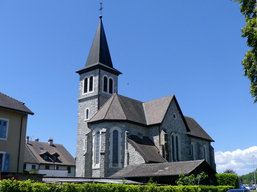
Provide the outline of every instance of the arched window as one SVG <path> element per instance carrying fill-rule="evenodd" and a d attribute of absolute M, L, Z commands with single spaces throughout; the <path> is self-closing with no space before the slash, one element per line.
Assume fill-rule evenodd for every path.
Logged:
<path fill-rule="evenodd" d="M 109 82 L 109 93 L 112 94 L 113 92 L 113 81 L 110 77 Z"/>
<path fill-rule="evenodd" d="M 89 92 L 93 91 L 93 77 L 92 75 L 89 79 Z"/>
<path fill-rule="evenodd" d="M 88 78 L 85 78 L 84 81 L 84 93 L 87 93 L 88 87 Z"/>
<path fill-rule="evenodd" d="M 121 160 L 122 156 L 121 158 L 122 151 L 121 153 L 122 147 L 121 148 L 122 144 L 121 132 L 120 128 L 115 126 L 116 127 L 111 128 L 109 134 L 110 132 L 109 143 L 110 141 L 109 152 L 109 167 L 114 168 L 120 168 L 122 167 Z"/>
<path fill-rule="evenodd" d="M 107 85 L 108 87 L 107 83 L 108 85 L 108 80 L 106 76 L 104 76 L 103 87 L 103 91 L 106 92 L 107 92 Z"/>
<path fill-rule="evenodd" d="M 99 164 L 100 160 L 100 131 L 97 131 L 95 135 L 95 151 L 94 149 L 95 153 L 95 156 L 94 159 L 95 157 L 94 161 L 96 165 Z"/>
<path fill-rule="evenodd" d="M 172 144 L 171 149 L 172 157 L 172 161 L 180 161 L 180 137 L 176 134 L 172 134 L 171 137 L 171 146 Z"/>
<path fill-rule="evenodd" d="M 89 118 L 89 109 L 87 109 L 89 108 L 85 109 L 85 120 L 88 120 Z"/>
<path fill-rule="evenodd" d="M 179 141 L 177 140 L 179 140 L 177 135 L 176 137 L 176 160 L 179 161 L 180 160 L 179 157 Z"/>
<path fill-rule="evenodd" d="M 194 143 L 191 143 L 191 150 L 192 160 L 197 160 L 195 158 L 195 154 Z"/>
<path fill-rule="evenodd" d="M 171 149 L 172 151 L 172 155 L 173 161 L 176 161 L 175 154 L 175 145 L 174 136 L 173 134 L 171 140 L 172 138 L 172 145 Z"/>
<path fill-rule="evenodd" d="M 117 166 L 118 164 L 118 147 L 119 149 L 118 144 L 119 142 L 118 141 L 119 137 L 118 139 L 118 132 L 119 131 L 115 130 L 113 132 L 113 151 L 112 149 L 113 154 L 112 157 L 113 155 L 112 160 L 113 166 Z"/>

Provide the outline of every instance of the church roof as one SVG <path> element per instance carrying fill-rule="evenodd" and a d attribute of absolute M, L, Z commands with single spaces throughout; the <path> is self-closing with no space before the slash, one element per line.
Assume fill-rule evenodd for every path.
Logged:
<path fill-rule="evenodd" d="M 189 117 L 186 117 L 185 115 L 185 119 L 189 127 L 190 131 L 190 132 L 187 133 L 188 135 L 204 139 L 214 142 L 214 141 L 205 131 L 193 118 Z"/>
<path fill-rule="evenodd" d="M 130 165 L 122 169 L 114 174 L 114 175 L 110 176 L 110 178 L 120 178 L 139 177 L 143 177 L 174 176 L 183 173 L 186 175 L 189 175 L 200 166 L 206 168 L 204 169 L 213 174 L 217 172 L 216 171 L 212 169 L 210 165 L 204 160 L 196 160 L 192 161 L 186 161 L 174 162 L 158 163 L 148 164 Z"/>
<path fill-rule="evenodd" d="M 151 140 L 147 137 L 139 138 L 138 136 L 134 135 L 128 135 L 128 140 L 129 142 L 136 150 L 144 159 L 146 162 L 147 163 L 162 163 L 167 162 L 159 153 L 159 151 Z"/>
<path fill-rule="evenodd" d="M 76 72 L 80 74 L 89 71 L 93 69 L 100 68 L 106 70 L 110 72 L 118 75 L 122 73 L 120 72 L 114 68 L 112 62 L 105 33 L 102 21 L 102 16 L 100 16 L 99 24 L 98 25 L 93 42 L 90 50 L 86 64 L 84 68 L 83 68 Z"/>
<path fill-rule="evenodd" d="M 191 136 L 204 139 L 210 141 L 214 141 L 204 130 L 193 118 L 187 117 L 183 115 L 180 108 L 174 95 L 172 95 L 157 99 L 145 102 L 143 102 L 136 100 L 114 93 L 100 109 L 92 118 L 88 123 L 90 124 L 99 122 L 104 121 L 128 121 L 146 126 L 149 126 L 162 123 L 164 119 L 171 102 L 174 100 L 177 105 L 187 129 L 187 134 Z"/>
<path fill-rule="evenodd" d="M 98 121 L 107 120 L 125 120 L 130 121 L 141 124 L 146 125 L 146 120 L 144 112 L 143 103 L 139 101 L 114 93 L 112 96 L 102 107 L 96 114 L 89 122 L 90 123 Z"/>
<path fill-rule="evenodd" d="M 154 100 L 143 103 L 143 102 L 136 100 L 114 93 L 110 99 L 105 103 L 99 111 L 89 122 L 90 123 L 103 120 L 126 120 L 145 125 L 150 125 L 162 123 L 163 120 L 168 109 L 170 103 L 175 96 L 169 96 Z"/>
<path fill-rule="evenodd" d="M 0 108 L 16 111 L 21 113 L 25 113 L 33 115 L 34 113 L 29 109 L 25 106 L 25 104 L 19 101 L 0 92 Z"/>

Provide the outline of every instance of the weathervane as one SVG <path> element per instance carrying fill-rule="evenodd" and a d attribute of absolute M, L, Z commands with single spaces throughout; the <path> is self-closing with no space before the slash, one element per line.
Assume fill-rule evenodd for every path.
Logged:
<path fill-rule="evenodd" d="M 102 5 L 102 0 L 101 0 L 100 5 L 100 10 L 99 8 L 100 14 L 100 16 L 102 16 L 102 12 L 103 8 Z"/>

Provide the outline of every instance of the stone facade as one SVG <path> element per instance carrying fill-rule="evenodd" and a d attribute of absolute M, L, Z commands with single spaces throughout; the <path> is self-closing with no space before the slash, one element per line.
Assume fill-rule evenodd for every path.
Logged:
<path fill-rule="evenodd" d="M 105 102 L 109 99 L 112 94 L 103 91 L 103 80 L 104 76 L 108 77 L 113 79 L 113 92 L 117 92 L 118 76 L 106 71 L 100 69 L 96 69 L 91 71 L 84 73 L 80 75 L 79 89 L 78 108 L 78 116 L 77 139 L 77 143 L 76 166 L 76 176 L 81 177 L 85 176 L 90 177 L 92 174 L 91 166 L 92 162 L 91 160 L 92 154 L 91 147 L 92 149 L 92 135 L 90 134 L 91 130 L 88 127 L 87 123 L 98 111 Z M 93 91 L 84 94 L 84 79 L 89 77 L 93 75 Z M 86 113 L 87 108 L 89 113 L 87 120 L 86 118 Z M 96 174 L 94 170 L 94 175 L 100 176 L 100 173 Z"/>

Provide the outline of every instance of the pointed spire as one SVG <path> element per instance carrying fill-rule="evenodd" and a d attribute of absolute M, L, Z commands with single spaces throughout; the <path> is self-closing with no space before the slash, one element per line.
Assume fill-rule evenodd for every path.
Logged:
<path fill-rule="evenodd" d="M 78 73 L 80 74 L 89 70 L 89 69 L 96 68 L 105 68 L 105 69 L 118 75 L 122 73 L 120 72 L 114 68 L 112 62 L 105 33 L 102 21 L 102 17 L 100 14 L 99 18 L 100 18 L 99 22 L 95 35 L 88 57 L 85 67 L 77 72 Z"/>
<path fill-rule="evenodd" d="M 112 62 L 108 46 L 105 34 L 104 28 L 102 22 L 102 16 L 100 15 L 99 17 L 100 19 L 95 35 L 90 51 L 86 64 L 86 67 L 88 67 L 95 64 L 99 64 L 100 63 L 112 68 L 113 68 Z"/>

